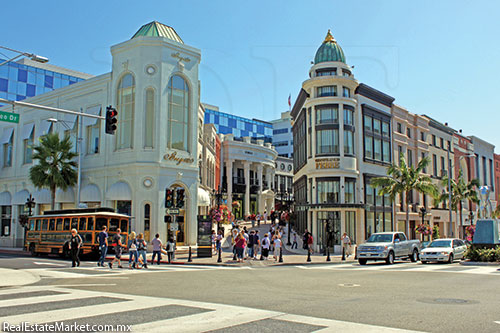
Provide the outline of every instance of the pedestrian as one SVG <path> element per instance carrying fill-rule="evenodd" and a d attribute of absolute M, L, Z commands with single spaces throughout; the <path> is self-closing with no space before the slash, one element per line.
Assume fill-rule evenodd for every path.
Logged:
<path fill-rule="evenodd" d="M 261 219 L 261 215 L 259 211 L 256 217 L 258 225 L 259 227 L 260 225 Z"/>
<path fill-rule="evenodd" d="M 350 249 L 351 241 L 349 237 L 345 231 L 341 239 L 342 241 L 343 249 L 344 253 L 348 258 L 350 254 Z"/>
<path fill-rule="evenodd" d="M 307 244 L 308 251 L 312 254 L 313 252 L 313 237 L 311 233 L 308 233 Z"/>
<path fill-rule="evenodd" d="M 121 264 L 122 247 L 123 249 L 124 245 L 122 244 L 121 237 L 121 229 L 116 229 L 116 233 L 113 237 L 112 242 L 113 247 L 114 245 L 115 257 L 111 262 L 108 262 L 109 268 L 112 269 L 112 266 L 115 261 L 118 261 L 118 268 L 123 268 Z"/>
<path fill-rule="evenodd" d="M 151 263 L 154 264 L 155 257 L 157 256 L 157 264 L 160 265 L 161 258 L 162 242 L 159 238 L 159 234 L 157 233 L 152 241 L 153 249 L 153 253 Z"/>
<path fill-rule="evenodd" d="M 245 239 L 244 255 L 244 259 L 247 259 L 248 257 L 248 246 L 249 236 L 247 232 L 246 228 L 245 226 L 242 232 L 243 236 Z"/>
<path fill-rule="evenodd" d="M 223 237 L 223 233 L 222 230 L 219 230 L 216 238 L 216 249 L 218 253 L 221 251 L 221 246 Z"/>
<path fill-rule="evenodd" d="M 277 261 L 279 256 L 280 250 L 282 243 L 281 239 L 279 236 L 279 234 L 276 234 L 274 238 L 274 257 L 275 261 Z"/>
<path fill-rule="evenodd" d="M 259 251 L 260 247 L 260 241 L 259 230 L 256 230 L 254 236 L 254 255 L 253 259 L 257 259 L 257 255 Z"/>
<path fill-rule="evenodd" d="M 174 254 L 175 248 L 175 244 L 173 240 L 173 238 L 169 238 L 167 243 L 166 246 L 166 250 L 168 258 L 168 263 L 171 265 Z"/>
<path fill-rule="evenodd" d="M 251 233 L 250 234 L 248 240 L 247 246 L 248 252 L 248 256 L 253 259 L 254 257 L 255 244 L 254 241 L 255 236 L 255 232 L 253 230 L 249 232 Z"/>
<path fill-rule="evenodd" d="M 237 260 L 239 262 L 243 262 L 243 253 L 246 246 L 246 240 L 242 231 L 237 237 L 235 245 L 236 250 Z"/>
<path fill-rule="evenodd" d="M 211 237 L 212 253 L 212 255 L 215 255 L 217 252 L 216 247 L 216 243 L 217 235 L 215 231 L 216 230 L 212 230 Z"/>
<path fill-rule="evenodd" d="M 136 234 L 133 230 L 129 235 L 129 238 L 127 246 L 129 254 L 129 269 L 131 269 L 136 268 L 136 267 L 138 260 L 137 245 Z"/>
<path fill-rule="evenodd" d="M 102 230 L 98 235 L 99 248 L 100 252 L 100 256 L 99 260 L 97 264 L 99 266 L 104 267 L 104 263 L 106 258 L 108 246 L 108 239 L 107 226 L 103 226 Z"/>
<path fill-rule="evenodd" d="M 144 237 L 143 233 L 140 233 L 137 237 L 137 247 L 139 262 L 141 263 L 141 267 L 147 269 L 147 244 L 144 238 Z"/>
<path fill-rule="evenodd" d="M 267 222 L 267 211 L 264 211 L 264 224 L 268 223 Z"/>
<path fill-rule="evenodd" d="M 297 240 L 297 234 L 294 230 L 293 233 L 293 242 L 291 248 L 292 250 L 295 247 L 296 250 L 298 245 Z"/>
<path fill-rule="evenodd" d="M 261 260 L 267 260 L 268 258 L 270 245 L 270 241 L 267 233 L 266 233 L 263 238 L 261 244 Z"/>
<path fill-rule="evenodd" d="M 83 242 L 82 239 L 79 234 L 78 234 L 76 229 L 72 229 L 71 232 L 71 237 L 69 242 L 70 252 L 71 250 L 72 263 L 72 267 L 76 267 L 75 266 L 79 267 L 80 265 L 79 252 L 81 246 Z"/>
<path fill-rule="evenodd" d="M 307 229 L 305 229 L 305 231 L 302 237 L 303 245 L 303 249 L 306 250 L 308 249 L 308 241 L 309 233 Z"/>

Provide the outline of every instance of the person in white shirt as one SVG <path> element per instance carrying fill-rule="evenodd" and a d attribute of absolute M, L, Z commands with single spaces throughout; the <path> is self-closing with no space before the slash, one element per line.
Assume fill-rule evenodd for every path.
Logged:
<path fill-rule="evenodd" d="M 346 256 L 349 257 L 350 253 L 350 246 L 351 242 L 349 236 L 348 237 L 347 233 L 344 233 L 341 239 L 342 241 L 343 249 Z"/>
<path fill-rule="evenodd" d="M 276 261 L 278 260 L 281 246 L 282 243 L 280 237 L 277 235 L 275 235 L 274 240 L 274 258 Z"/>
<path fill-rule="evenodd" d="M 265 210 L 264 215 L 264 224 L 268 223 L 267 222 L 267 213 Z"/>
<path fill-rule="evenodd" d="M 263 238 L 261 244 L 261 260 L 267 260 L 269 253 L 270 244 L 270 240 L 267 233 L 266 233 Z"/>
<path fill-rule="evenodd" d="M 245 228 L 242 232 L 243 234 L 244 239 L 245 237 L 246 243 L 247 244 L 248 244 L 249 238 L 249 236 Z M 244 252 L 244 259 L 247 259 L 248 257 L 248 247 L 249 246 L 245 245 Z"/>

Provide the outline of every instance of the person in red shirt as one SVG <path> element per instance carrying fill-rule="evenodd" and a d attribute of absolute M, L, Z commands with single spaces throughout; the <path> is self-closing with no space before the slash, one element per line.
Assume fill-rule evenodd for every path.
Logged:
<path fill-rule="evenodd" d="M 237 260 L 239 262 L 243 262 L 243 253 L 245 248 L 247 244 L 246 240 L 242 232 L 241 233 L 240 232 L 236 238 L 235 245 Z"/>

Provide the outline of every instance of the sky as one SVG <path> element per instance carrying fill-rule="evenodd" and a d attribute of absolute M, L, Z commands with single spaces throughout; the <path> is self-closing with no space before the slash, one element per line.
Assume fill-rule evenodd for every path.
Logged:
<path fill-rule="evenodd" d="M 315 54 L 329 28 L 343 50 L 349 65 L 353 66 L 356 79 L 395 98 L 395 103 L 416 114 L 426 114 L 468 135 L 475 135 L 497 146 L 500 152 L 499 113 L 500 44 L 498 38 L 500 31 L 500 1 L 433 0 L 407 1 L 332 1 L 271 1 L 170 1 L 54 1 L 39 2 L 27 0 L 6 2 L 2 6 L 2 24 L 4 33 L 0 36 L 0 45 L 48 57 L 51 64 L 96 75 L 109 72 L 111 68 L 110 46 L 128 40 L 144 24 L 155 20 L 173 27 L 187 44 L 201 50 L 202 58 L 200 67 L 201 101 L 218 106 L 221 111 L 246 117 L 270 120 L 279 118 L 281 112 L 288 110 L 288 95 L 292 95 L 292 105 L 308 73 Z"/>

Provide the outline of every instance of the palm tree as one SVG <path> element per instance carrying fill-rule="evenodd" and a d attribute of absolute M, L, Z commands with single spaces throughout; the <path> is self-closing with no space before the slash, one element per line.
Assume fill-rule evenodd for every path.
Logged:
<path fill-rule="evenodd" d="M 451 193 L 451 207 L 456 213 L 458 208 L 460 215 L 460 225 L 462 225 L 462 211 L 463 207 L 462 205 L 462 201 L 465 200 L 471 201 L 475 203 L 479 203 L 479 199 L 475 188 L 480 186 L 478 180 L 474 179 L 467 183 L 464 178 L 462 170 L 459 170 L 459 174 L 457 180 L 453 179 L 450 179 Z M 441 202 L 445 202 L 449 200 L 448 183 L 448 175 L 442 178 L 441 184 L 446 190 L 439 196 L 438 201 Z M 459 234 L 462 238 L 463 229 L 462 231 L 460 227 Z"/>
<path fill-rule="evenodd" d="M 76 185 L 77 179 L 77 172 L 75 169 L 78 165 L 73 159 L 78 155 L 71 151 L 72 145 L 69 136 L 65 136 L 61 141 L 58 134 L 52 133 L 41 137 L 39 145 L 33 147 L 34 152 L 33 159 L 38 160 L 38 164 L 34 165 L 30 170 L 29 177 L 32 183 L 38 188 L 48 188 L 51 192 L 51 209 L 53 210 L 55 206 L 55 198 L 57 187 L 65 191 L 68 187 Z"/>
<path fill-rule="evenodd" d="M 438 190 L 435 184 L 433 184 L 431 178 L 423 173 L 423 171 L 429 163 L 429 159 L 426 157 L 420 160 L 415 169 L 413 166 L 407 166 L 403 155 L 401 155 L 399 165 L 395 164 L 391 164 L 387 170 L 387 176 L 381 177 L 373 178 L 370 183 L 373 187 L 381 188 L 378 195 L 389 195 L 390 200 L 394 202 L 397 195 L 402 196 L 404 193 L 406 210 L 406 234 L 409 235 L 409 213 L 410 195 L 411 191 L 416 190 L 421 193 L 430 195 L 434 197 L 438 196 Z"/>

